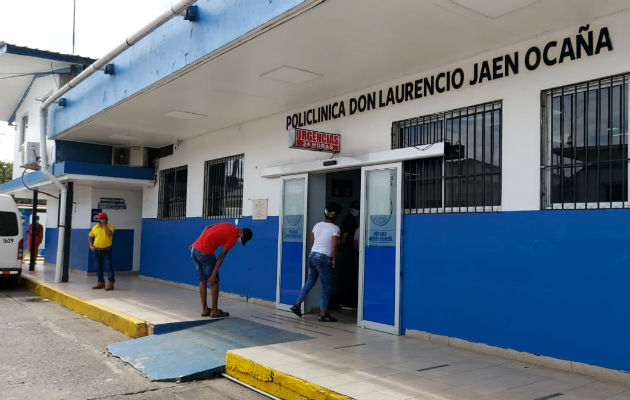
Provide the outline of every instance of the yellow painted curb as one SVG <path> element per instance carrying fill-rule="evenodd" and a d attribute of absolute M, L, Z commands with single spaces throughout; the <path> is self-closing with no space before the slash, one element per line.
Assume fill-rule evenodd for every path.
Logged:
<path fill-rule="evenodd" d="M 59 289 L 38 281 L 28 276 L 21 276 L 28 290 L 36 294 L 49 299 L 59 304 L 91 319 L 100 322 L 133 338 L 141 337 L 147 335 L 147 322 L 134 317 L 108 308 L 65 292 Z"/>
<path fill-rule="evenodd" d="M 226 373 L 236 379 L 240 381 L 263 391 L 277 397 L 288 400 L 303 400 L 307 399 L 316 400 L 351 400 L 351 398 L 340 394 L 318 385 L 292 376 L 262 365 L 230 352 L 226 352 Z"/>

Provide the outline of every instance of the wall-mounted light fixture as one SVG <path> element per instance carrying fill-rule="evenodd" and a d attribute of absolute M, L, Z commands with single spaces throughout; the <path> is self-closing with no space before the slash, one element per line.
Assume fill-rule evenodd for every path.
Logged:
<path fill-rule="evenodd" d="M 108 63 L 110 64 L 106 64 L 104 68 L 104 73 L 108 75 L 113 75 L 114 73 L 115 68 L 113 63 Z"/>
<path fill-rule="evenodd" d="M 197 20 L 198 16 L 198 6 L 194 5 L 192 5 L 187 7 L 184 15 L 184 19 L 192 22 Z"/>

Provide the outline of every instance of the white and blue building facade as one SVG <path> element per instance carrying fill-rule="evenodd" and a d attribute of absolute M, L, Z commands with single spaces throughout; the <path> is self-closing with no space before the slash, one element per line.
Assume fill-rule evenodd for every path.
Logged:
<path fill-rule="evenodd" d="M 120 146 L 147 146 L 152 161 L 145 168 L 66 162 L 63 173 L 73 180 L 83 173 L 107 177 L 107 183 L 86 183 L 77 207 L 86 216 L 104 198 L 123 198 L 136 215 L 112 214 L 111 222 L 126 221 L 133 237 L 131 268 L 143 277 L 193 285 L 197 283 L 188 248 L 206 225 L 226 220 L 253 229 L 254 240 L 231 251 L 221 270 L 221 290 L 273 303 L 281 309 L 294 302 L 305 275 L 304 259 L 308 249 L 307 234 L 328 201 L 361 201 L 358 325 L 396 334 L 423 332 L 618 371 L 630 371 L 630 214 L 628 199 L 628 131 L 630 68 L 630 16 L 627 1 L 550 1 L 471 2 L 462 0 L 414 2 L 314 1 L 283 0 L 266 2 L 199 0 L 196 21 L 175 17 L 113 60 L 114 74 L 96 73 L 64 95 L 66 106 L 53 105 L 48 112 L 48 138 L 73 144 L 92 157 Z M 340 134 L 341 150 L 334 154 L 288 148 L 291 129 Z M 86 227 L 73 226 L 72 253 L 87 254 Z M 313 296 L 306 308 L 318 304 Z"/>

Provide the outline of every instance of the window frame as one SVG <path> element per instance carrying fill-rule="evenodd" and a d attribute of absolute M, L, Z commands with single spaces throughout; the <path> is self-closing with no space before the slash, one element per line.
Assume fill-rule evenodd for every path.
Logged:
<path fill-rule="evenodd" d="M 392 122 L 392 148 L 430 146 L 434 143 L 444 142 L 445 146 L 445 154 L 439 157 L 414 160 L 421 162 L 429 163 L 436 159 L 441 160 L 441 172 L 439 177 L 424 178 L 420 181 L 441 179 L 441 206 L 437 207 L 403 208 L 403 214 L 431 214 L 501 212 L 503 196 L 502 189 L 502 184 L 503 102 L 502 98 L 491 101 L 398 121 Z M 491 143 L 491 164 L 494 160 L 495 152 L 493 145 L 495 141 L 494 132 L 494 124 L 495 112 L 498 113 L 498 141 L 496 159 L 498 163 L 498 172 L 486 172 L 484 166 L 481 172 L 474 171 L 470 173 L 454 175 L 447 175 L 447 166 L 450 161 L 448 150 L 449 140 L 449 131 L 453 136 L 452 125 L 449 130 L 449 121 L 459 120 L 474 116 L 472 137 L 474 150 L 476 153 L 476 134 L 477 124 L 481 123 L 482 157 L 482 163 L 486 162 L 484 142 L 490 137 Z M 460 205 L 456 206 L 451 205 L 447 206 L 446 187 L 453 179 L 459 179 L 458 191 L 462 190 L 461 179 L 476 179 L 480 177 L 484 180 L 482 197 L 484 205 L 461 205 L 463 198 L 459 198 Z M 434 132 L 431 128 L 419 135 L 420 143 L 411 145 L 405 142 L 406 137 L 402 130 L 414 126 L 419 126 L 418 122 L 433 124 L 439 122 L 441 127 Z M 492 189 L 494 176 L 498 176 L 498 205 L 487 205 L 486 194 L 486 178 L 490 177 L 489 185 L 492 194 L 489 203 L 493 202 L 495 193 Z M 409 187 L 412 183 L 405 176 L 407 163 L 403 163 L 403 206 L 408 205 Z M 486 113 L 490 113 L 491 119 L 489 133 L 485 132 L 489 125 L 484 124 Z M 429 136 L 433 135 L 433 141 L 425 142 L 424 137 L 425 132 Z M 470 159 L 459 156 L 458 162 Z M 480 123 L 477 119 L 477 114 L 482 114 Z M 426 198 L 416 200 L 416 204 L 421 201 L 427 201 Z M 475 152 L 472 159 L 477 159 Z M 455 200 L 450 198 L 451 203 Z M 453 185 L 450 190 L 454 190 Z M 468 136 L 468 127 L 466 131 Z"/>
<path fill-rule="evenodd" d="M 159 180 L 160 184 L 158 192 L 158 207 L 157 220 L 182 220 L 186 219 L 187 194 L 188 170 L 188 165 L 180 166 L 161 170 L 159 174 Z M 175 198 L 177 194 L 173 192 L 177 191 L 177 174 L 182 171 L 186 171 L 186 179 L 184 183 L 185 187 L 183 189 L 183 201 L 179 204 L 174 204 L 179 200 Z M 166 175 L 172 173 L 173 175 L 172 191 L 172 199 L 166 199 L 167 194 L 166 181 Z M 172 213 L 166 211 L 173 203 L 176 208 L 176 215 L 169 215 Z"/>
<path fill-rule="evenodd" d="M 23 146 L 26 141 L 26 135 L 29 123 L 29 113 L 27 112 L 22 115 L 22 116 L 20 120 L 19 129 L 19 136 L 18 151 L 22 151 Z"/>
<path fill-rule="evenodd" d="M 202 201 L 203 210 L 202 217 L 209 220 L 234 219 L 242 218 L 243 214 L 244 196 L 244 153 L 204 161 L 204 185 Z M 228 187 L 227 176 L 225 170 L 222 176 L 210 176 L 211 167 L 223 164 L 227 170 L 228 163 L 239 161 L 239 166 L 238 170 L 234 176 L 237 184 L 240 183 L 240 187 L 236 188 L 236 195 L 228 195 Z M 216 185 L 210 183 L 220 179 L 224 180 L 219 194 L 209 194 L 209 188 Z M 214 199 L 221 201 L 222 214 L 212 214 L 213 209 L 210 202 Z M 228 203 L 234 199 L 238 199 L 239 206 L 235 207 L 228 207 Z"/>
<path fill-rule="evenodd" d="M 624 159 L 613 159 L 611 142 L 613 122 L 611 120 L 613 107 L 609 106 L 609 111 L 607 117 L 608 143 L 610 159 L 604 161 L 600 160 L 601 137 L 600 132 L 601 126 L 601 106 L 602 100 L 601 89 L 609 89 L 606 101 L 610 102 L 613 96 L 611 88 L 618 86 L 622 89 L 619 96 L 619 126 L 629 131 L 630 105 L 628 99 L 630 88 L 630 72 L 627 72 L 550 88 L 541 91 L 540 98 L 540 116 L 541 120 L 540 143 L 540 210 L 581 210 L 604 209 L 619 209 L 630 208 L 630 178 L 628 139 L 630 132 L 621 135 L 621 146 L 625 145 L 625 181 L 622 185 L 622 193 L 625 186 L 626 200 L 601 200 L 601 193 L 599 189 L 601 173 L 601 165 L 609 164 L 609 176 L 612 180 L 614 163 L 623 163 Z M 554 95 L 560 94 L 562 108 L 565 95 L 576 95 L 580 93 L 585 93 L 583 119 L 583 146 L 572 146 L 575 159 L 579 148 L 588 153 L 589 146 L 587 142 L 589 136 L 588 125 L 589 116 L 588 103 L 589 90 L 597 89 L 595 120 L 596 129 L 595 138 L 598 153 L 597 168 L 598 201 L 589 201 L 588 182 L 588 172 L 589 162 L 587 153 L 584 165 L 572 160 L 568 166 L 563 162 L 555 166 L 552 160 L 554 134 L 553 129 L 553 109 Z M 552 180 L 554 169 L 559 169 L 562 173 L 567 168 L 574 169 L 578 167 L 586 168 L 585 201 L 577 201 L 578 194 L 575 188 L 572 201 L 554 202 L 553 185 Z M 578 119 L 572 115 L 577 113 L 575 101 L 571 102 L 571 142 L 575 143 L 576 131 L 572 124 Z M 561 153 L 564 153 L 564 121 L 560 124 L 561 144 Z M 560 195 L 562 200 L 564 195 L 562 187 Z"/>

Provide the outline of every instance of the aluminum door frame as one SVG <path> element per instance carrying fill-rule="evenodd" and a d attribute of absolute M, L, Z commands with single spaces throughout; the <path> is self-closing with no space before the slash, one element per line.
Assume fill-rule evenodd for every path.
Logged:
<path fill-rule="evenodd" d="M 360 222 L 361 232 L 359 244 L 359 294 L 357 314 L 357 326 L 380 331 L 397 335 L 400 335 L 401 260 L 401 237 L 402 215 L 402 162 L 361 167 L 361 204 L 363 208 L 360 214 Z M 397 182 L 396 187 L 397 194 L 396 205 L 396 225 L 395 280 L 395 297 L 394 326 L 363 320 L 364 285 L 366 229 L 367 201 L 367 186 L 366 177 L 368 171 L 377 170 L 387 170 L 389 169 L 395 169 Z"/>
<path fill-rule="evenodd" d="M 304 284 L 306 275 L 305 271 L 306 255 L 306 239 L 308 208 L 308 179 L 309 173 L 303 174 L 289 175 L 281 177 L 281 191 L 279 217 L 278 245 L 277 256 L 277 272 L 276 295 L 276 309 L 290 311 L 290 307 L 294 304 L 289 305 L 280 303 L 282 256 L 283 231 L 284 217 L 284 202 L 285 182 L 289 180 L 304 179 L 304 211 L 303 234 L 302 269 L 302 285 Z M 302 304 L 302 312 L 304 308 L 304 304 Z"/>

